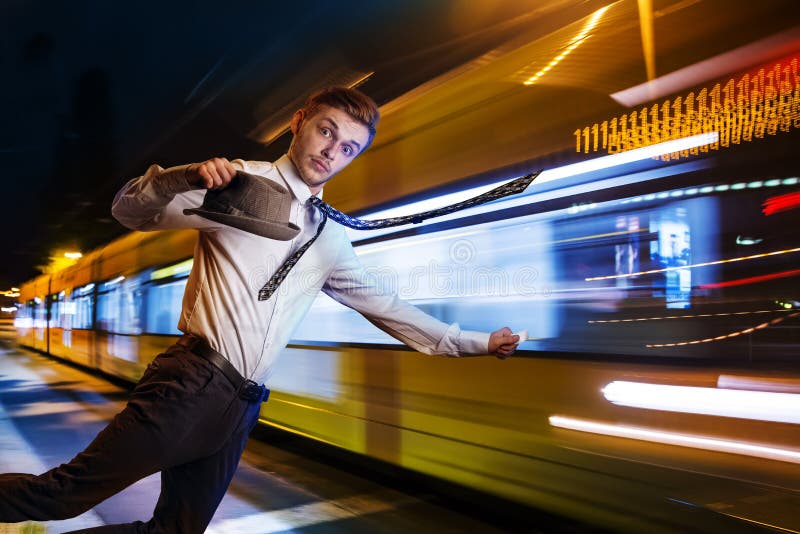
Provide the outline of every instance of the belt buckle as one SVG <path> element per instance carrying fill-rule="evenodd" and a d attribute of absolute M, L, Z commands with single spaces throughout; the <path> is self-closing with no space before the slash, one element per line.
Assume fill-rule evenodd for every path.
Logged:
<path fill-rule="evenodd" d="M 262 388 L 255 382 L 251 380 L 247 379 L 242 383 L 239 389 L 239 396 L 244 399 L 249 400 L 259 400 L 263 395 Z"/>

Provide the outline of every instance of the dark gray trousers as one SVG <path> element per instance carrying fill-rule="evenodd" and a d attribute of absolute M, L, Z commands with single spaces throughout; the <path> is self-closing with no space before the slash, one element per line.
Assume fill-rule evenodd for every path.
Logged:
<path fill-rule="evenodd" d="M 88 447 L 69 462 L 38 476 L 27 474 L 0 474 L 0 522 L 65 519 L 81 514 L 135 482 L 155 472 L 161 472 L 161 492 L 150 521 L 93 528 L 81 532 L 137 532 L 202 533 L 210 522 L 234 474 L 250 432 L 257 422 L 261 402 L 241 399 L 232 383 L 211 363 L 176 344 L 151 363 L 135 388 L 127 405 L 91 443 Z"/>

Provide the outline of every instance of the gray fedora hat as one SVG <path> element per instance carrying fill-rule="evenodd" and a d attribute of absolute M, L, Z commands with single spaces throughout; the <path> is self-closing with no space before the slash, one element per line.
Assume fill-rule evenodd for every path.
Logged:
<path fill-rule="evenodd" d="M 238 171 L 227 187 L 217 190 L 207 190 L 202 206 L 197 208 L 184 209 L 184 214 L 193 214 L 264 237 L 284 241 L 293 239 L 300 231 L 299 227 L 289 222 L 291 202 L 291 194 L 285 187 L 266 178 L 241 171 Z"/>

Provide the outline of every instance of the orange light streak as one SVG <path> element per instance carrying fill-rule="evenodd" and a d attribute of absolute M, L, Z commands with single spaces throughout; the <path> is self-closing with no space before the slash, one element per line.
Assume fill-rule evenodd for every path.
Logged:
<path fill-rule="evenodd" d="M 773 313 L 788 312 L 792 310 L 780 309 L 778 310 L 763 310 L 706 314 L 695 314 L 671 316 L 659 317 L 637 318 L 605 320 L 590 320 L 586 322 L 590 324 L 597 323 L 612 323 L 631 322 L 650 321 L 676 319 L 711 317 L 731 316 L 736 315 L 745 315 L 769 313 Z"/>
<path fill-rule="evenodd" d="M 555 57 L 543 68 L 523 83 L 525 85 L 533 85 L 544 75 L 557 65 L 567 56 L 590 37 L 589 32 L 596 27 L 600 19 L 603 15 L 610 7 L 610 5 L 600 9 L 594 13 L 582 29 L 572 41 L 560 54 Z"/>
<path fill-rule="evenodd" d="M 749 334 L 753 332 L 779 323 L 788 318 L 797 317 L 800 313 L 800 312 L 796 312 L 784 317 L 778 317 L 767 322 L 762 323 L 754 327 L 710 338 L 675 343 L 661 344 L 646 344 L 645 347 L 650 348 L 672 347 L 706 343 L 728 339 L 744 334 Z"/>
<path fill-rule="evenodd" d="M 647 274 L 652 274 L 692 268 L 702 267 L 740 261 L 744 261 L 766 257 L 797 252 L 800 251 L 800 247 L 797 248 L 782 250 L 736 258 L 727 259 L 682 266 L 671 267 L 618 275 L 611 275 L 585 278 L 585 281 L 590 281 L 625 278 Z"/>

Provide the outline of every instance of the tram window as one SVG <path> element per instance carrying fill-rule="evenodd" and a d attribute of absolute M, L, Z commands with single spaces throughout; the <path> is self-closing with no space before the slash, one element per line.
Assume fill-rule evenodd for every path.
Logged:
<path fill-rule="evenodd" d="M 28 302 L 18 304 L 18 310 L 15 316 L 14 325 L 17 328 L 30 328 L 32 325 L 32 312 L 34 304 L 32 300 L 26 301 Z"/>
<path fill-rule="evenodd" d="M 521 349 L 574 353 L 630 354 L 644 357 L 663 356 L 780 359 L 791 357 L 796 324 L 786 312 L 793 306 L 791 282 L 796 272 L 785 267 L 789 257 L 798 250 L 789 217 L 798 212 L 787 213 L 783 220 L 763 214 L 769 199 L 783 193 L 782 186 L 796 186 L 795 178 L 704 183 L 662 190 L 659 184 L 640 196 L 580 204 L 552 211 L 537 211 L 512 218 L 489 215 L 480 222 L 448 229 L 354 244 L 365 269 L 389 292 L 397 294 L 444 322 L 457 322 L 465 329 L 489 331 L 499 323 L 530 332 Z M 319 297 L 295 332 L 293 343 L 391 343 L 395 341 L 349 309 L 326 297 Z M 783 328 L 767 328 L 780 323 Z"/>
<path fill-rule="evenodd" d="M 97 309 L 97 326 L 99 330 L 113 333 L 137 335 L 142 332 L 140 317 L 141 300 L 141 287 L 143 275 L 139 274 L 127 277 L 120 276 L 100 284 L 98 288 Z"/>
<path fill-rule="evenodd" d="M 52 328 L 67 328 L 65 313 L 65 292 L 59 292 L 61 293 L 49 295 L 48 299 L 50 303 L 50 310 L 49 323 Z"/>
<path fill-rule="evenodd" d="M 146 293 L 144 329 L 147 333 L 180 335 L 177 325 L 180 315 L 183 294 L 187 279 L 183 278 L 149 286 Z"/>
<path fill-rule="evenodd" d="M 509 220 L 504 219 L 458 228 L 357 246 L 356 251 L 369 277 L 387 294 L 396 294 L 444 322 L 456 322 L 466 329 L 490 331 L 495 323 L 507 324 L 514 330 L 528 330 L 533 338 L 551 338 L 557 335 L 558 319 L 555 299 L 550 298 L 548 292 L 556 282 L 555 257 L 549 244 L 553 231 L 551 223 L 541 213 Z M 370 343 L 389 344 L 398 343 L 392 337 L 376 328 L 357 313 L 325 297 L 319 297 L 295 333 L 294 342 L 311 341 L 345 343 Z"/>
<path fill-rule="evenodd" d="M 149 276 L 150 281 L 147 285 L 144 295 L 144 330 L 148 333 L 170 335 L 177 335 L 181 333 L 177 328 L 182 305 L 182 297 L 193 263 L 193 257 L 177 263 L 153 270 Z"/>
<path fill-rule="evenodd" d="M 46 310 L 44 301 L 38 297 L 35 297 L 33 301 L 33 320 L 35 328 L 46 328 Z"/>
<path fill-rule="evenodd" d="M 70 307 L 73 311 L 72 322 L 72 329 L 92 329 L 94 301 L 93 295 L 95 284 L 91 283 L 90 284 L 74 289 L 71 296 L 72 304 Z"/>

